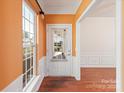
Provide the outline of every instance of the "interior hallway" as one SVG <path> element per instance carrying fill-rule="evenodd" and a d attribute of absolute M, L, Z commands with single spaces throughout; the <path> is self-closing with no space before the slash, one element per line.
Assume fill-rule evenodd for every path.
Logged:
<path fill-rule="evenodd" d="M 35 91 L 44 92 L 99 92 L 107 92 L 124 91 L 124 77 L 123 73 L 124 69 L 123 65 L 124 55 L 124 32 L 124 0 L 1 0 L 0 3 L 0 66 L 0 91 L 7 92 L 37 92 Z M 68 27 L 61 30 L 66 31 L 59 36 L 64 36 L 65 32 L 72 32 L 66 36 L 70 38 L 67 38 L 59 41 L 59 43 L 53 42 L 54 38 L 47 39 L 48 31 L 47 26 L 52 24 L 53 25 L 71 25 L 71 29 Z M 62 56 L 66 54 L 67 62 L 62 62 L 65 57 L 60 58 L 58 62 L 53 62 L 55 58 L 54 53 L 59 52 L 62 50 L 61 55 Z M 122 15 L 122 17 L 117 19 L 123 21 L 117 23 L 116 21 L 117 14 L 118 16 Z M 49 34 L 55 36 L 56 31 L 51 27 L 51 30 L 55 33 Z M 65 75 L 74 77 L 57 77 L 59 72 L 59 76 Z M 81 79 L 79 82 L 78 80 L 80 76 L 80 68 L 81 66 Z M 69 47 L 68 46 L 60 41 L 66 41 Z M 50 56 L 48 54 L 49 49 L 52 51 Z M 118 9 L 116 12 L 116 5 L 118 5 Z M 70 40 L 72 44 L 68 44 L 67 39 L 70 43 Z M 48 55 L 51 59 L 48 62 Z M 119 26 L 115 28 L 115 24 Z M 48 46 L 48 41 L 50 42 L 49 47 Z M 59 45 L 59 49 L 55 47 Z M 51 77 L 53 73 L 55 77 Z M 78 59 L 80 55 L 81 60 Z M 82 42 L 77 42 L 80 40 Z M 123 23 L 123 27 L 121 26 Z M 113 11 L 112 13 L 111 8 Z M 77 26 L 80 25 L 80 27 Z"/>
<path fill-rule="evenodd" d="M 116 69 L 114 68 L 81 68 L 81 80 L 79 81 L 75 80 L 75 78 L 71 77 L 45 77 L 43 81 L 43 82 L 40 87 L 39 92 L 115 92 L 116 90 L 116 81 L 115 83 L 116 77 Z"/>

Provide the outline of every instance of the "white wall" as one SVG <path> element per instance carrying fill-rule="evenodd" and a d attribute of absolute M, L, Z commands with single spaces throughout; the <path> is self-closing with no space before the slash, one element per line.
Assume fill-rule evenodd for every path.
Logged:
<path fill-rule="evenodd" d="M 80 58 L 81 66 L 84 67 L 115 67 L 115 59 L 114 55 L 115 45 L 114 41 L 115 38 L 114 34 L 115 30 L 115 18 L 113 17 L 87 17 L 81 21 L 80 24 L 80 56 L 81 54 Z"/>

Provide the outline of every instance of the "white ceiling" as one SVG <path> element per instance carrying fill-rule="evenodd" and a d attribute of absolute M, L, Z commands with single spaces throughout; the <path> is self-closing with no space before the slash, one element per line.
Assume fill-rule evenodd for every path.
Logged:
<path fill-rule="evenodd" d="M 115 14 L 116 8 L 116 0 L 96 0 L 95 4 L 94 4 L 86 14 L 85 16 L 90 17 L 115 17 L 116 12 Z"/>
<path fill-rule="evenodd" d="M 82 1 L 83 0 L 38 0 L 39 3 L 41 7 L 45 13 L 46 14 L 75 14 Z"/>

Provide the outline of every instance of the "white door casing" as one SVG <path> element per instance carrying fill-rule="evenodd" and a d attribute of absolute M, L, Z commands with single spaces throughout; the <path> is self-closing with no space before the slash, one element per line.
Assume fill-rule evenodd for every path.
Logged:
<path fill-rule="evenodd" d="M 73 68 L 72 59 L 72 25 L 70 24 L 47 24 L 47 28 L 46 26 L 47 30 L 47 55 L 46 59 L 47 65 L 47 75 L 50 76 L 72 76 L 72 66 Z M 53 41 L 52 32 L 53 32 L 52 29 L 55 28 L 61 28 L 65 29 L 65 28 L 69 30 L 66 31 L 65 42 L 65 50 L 67 54 L 66 56 L 67 60 L 53 61 L 51 61 L 51 59 L 53 55 L 52 56 L 53 48 L 53 43 L 52 39 Z"/>
<path fill-rule="evenodd" d="M 74 72 L 74 75 L 76 79 L 76 80 L 80 80 L 81 79 L 80 76 L 81 78 L 80 64 L 80 22 L 85 15 L 94 4 L 95 4 L 96 0 L 92 0 L 90 4 L 89 5 L 81 15 L 76 22 L 76 50 L 75 48 L 76 52 L 76 63 L 75 61 L 73 65 L 75 65 L 74 67 L 74 71 L 73 69 Z"/>

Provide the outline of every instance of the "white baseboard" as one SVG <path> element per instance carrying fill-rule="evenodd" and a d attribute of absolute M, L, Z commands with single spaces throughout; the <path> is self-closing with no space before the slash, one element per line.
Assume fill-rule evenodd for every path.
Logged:
<path fill-rule="evenodd" d="M 80 61 L 81 68 L 82 67 L 108 67 L 106 68 L 111 67 L 109 68 L 113 67 L 116 67 L 115 56 L 111 55 L 81 55 L 80 58 L 81 63 Z"/>
<path fill-rule="evenodd" d="M 21 75 L 18 77 L 13 81 L 6 87 L 1 91 L 3 92 L 22 92 L 22 84 L 23 86 L 22 81 L 22 75 Z"/>

